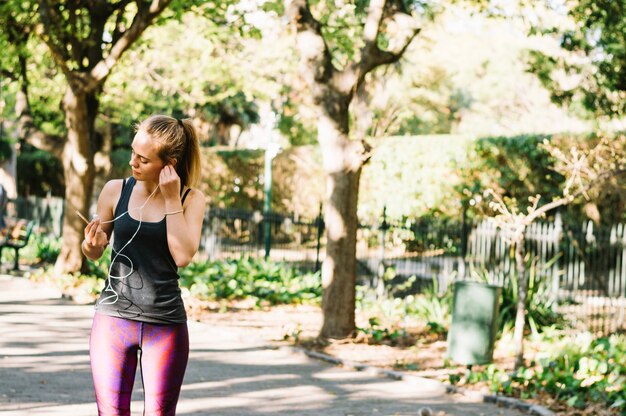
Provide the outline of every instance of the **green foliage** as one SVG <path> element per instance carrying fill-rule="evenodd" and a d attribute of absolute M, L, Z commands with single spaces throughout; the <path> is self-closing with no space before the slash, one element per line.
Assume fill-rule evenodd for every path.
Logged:
<path fill-rule="evenodd" d="M 55 70 L 52 56 L 44 43 L 33 34 L 36 24 L 39 19 L 36 3 L 31 1 L 10 0 L 0 3 L 0 25 L 3 29 L 0 33 L 0 48 L 3 52 L 0 56 L 0 69 L 3 75 L 0 81 L 0 87 L 2 91 L 0 110 L 0 116 L 9 120 L 15 120 L 14 112 L 17 92 L 21 87 L 17 81 L 24 75 L 28 75 L 29 102 L 31 113 L 36 121 L 39 128 L 46 133 L 57 134 L 65 131 L 63 112 L 58 106 L 66 84 L 61 74 Z"/>
<path fill-rule="evenodd" d="M 357 312 L 367 318 L 366 322 L 357 327 L 357 331 L 365 335 L 369 343 L 376 344 L 385 344 L 399 346 L 413 345 L 416 339 L 406 328 L 423 326 L 427 331 L 440 337 L 446 334 L 450 319 L 451 290 L 447 290 L 443 294 L 438 294 L 437 283 L 433 282 L 433 287 L 425 290 L 421 295 L 410 295 L 403 298 L 388 295 L 378 296 L 375 289 L 364 286 L 357 286 L 356 305 Z"/>
<path fill-rule="evenodd" d="M 194 262 L 179 271 L 181 288 L 200 300 L 231 300 L 254 299 L 259 306 L 283 304 L 319 303 L 321 295 L 321 281 L 319 273 L 301 273 L 287 265 L 246 257 L 235 260 Z M 83 291 L 96 296 L 102 288 L 102 282 L 107 278 L 111 257 L 111 249 L 109 245 L 99 260 L 87 260 L 87 269 L 81 274 L 59 276 L 58 280 L 48 272 L 42 272 L 49 279 L 53 280 L 62 287 L 81 287 Z M 24 259 L 31 262 L 40 261 L 53 262 L 60 251 L 60 239 L 53 239 L 43 236 L 30 241 L 24 252 Z M 9 254 L 7 260 L 13 259 Z"/>
<path fill-rule="evenodd" d="M 224 207 L 251 210 L 261 209 L 263 198 L 263 187 L 259 177 L 263 171 L 263 161 L 264 155 L 262 150 L 223 150 L 203 149 L 205 163 L 203 163 L 203 176 L 205 180 L 202 186 L 203 193 L 211 200 L 213 206 L 224 208 Z"/>
<path fill-rule="evenodd" d="M 202 142 L 224 140 L 230 127 L 236 124 L 243 129 L 258 121 L 260 104 L 281 100 L 283 85 L 291 82 L 284 74 L 289 74 L 296 60 L 291 52 L 293 40 L 276 29 L 281 27 L 278 15 L 273 11 L 257 10 L 256 5 L 235 3 L 227 0 L 215 2 L 201 2 L 185 9 L 173 4 L 173 10 L 166 10 L 160 25 L 145 33 L 132 50 L 123 56 L 116 71 L 107 82 L 107 93 L 102 98 L 102 110 L 110 121 L 127 127 L 150 114 L 161 113 L 194 117 Z M 174 10 L 176 19 L 167 18 Z"/>
<path fill-rule="evenodd" d="M 61 240 L 33 230 L 30 237 L 27 245 L 19 251 L 20 262 L 23 262 L 33 264 L 45 263 L 50 264 L 54 263 L 60 252 L 61 246 Z M 14 250 L 8 249 L 3 249 L 3 262 L 12 262 L 14 258 Z"/>
<path fill-rule="evenodd" d="M 365 42 L 363 38 L 363 31 L 370 2 L 357 0 L 342 2 L 337 2 L 325 0 L 316 0 L 310 2 L 311 11 L 314 16 L 321 24 L 322 34 L 331 54 L 333 63 L 338 68 L 344 68 L 349 62 L 360 59 L 359 52 Z M 423 21 L 432 20 L 437 12 L 437 2 L 426 0 L 418 0 L 410 2 L 398 2 L 389 7 L 395 11 L 404 9 L 408 13 L 412 12 L 414 17 Z M 381 49 L 387 49 L 389 40 L 393 35 L 393 24 L 382 24 L 376 41 Z"/>
<path fill-rule="evenodd" d="M 407 304 L 407 313 L 411 314 L 414 318 L 426 322 L 430 332 L 442 335 L 446 334 L 451 320 L 452 300 L 452 286 L 450 285 L 443 293 L 439 293 L 439 285 L 437 279 L 433 279 L 433 284 L 420 294 L 407 296 L 405 300 Z"/>
<path fill-rule="evenodd" d="M 371 75 L 370 82 L 366 87 L 373 97 L 369 104 L 372 115 L 372 121 L 367 133 L 373 137 L 379 137 L 383 135 L 413 136 L 418 135 L 451 134 L 458 131 L 463 115 L 472 110 L 473 99 L 464 86 L 456 85 L 450 72 L 446 69 L 429 62 L 429 64 L 410 69 L 400 66 L 397 74 L 388 74 L 388 70 L 380 68 Z M 409 50 L 407 59 L 411 60 L 414 54 L 429 55 L 432 51 L 424 50 L 415 51 Z"/>
<path fill-rule="evenodd" d="M 4 28 L 0 33 L 0 46 L 3 52 L 0 56 L 0 69 L 4 78 L 5 74 L 18 73 L 20 65 L 20 59 L 29 54 L 26 41 L 32 28 L 32 22 L 35 16 L 35 8 L 33 3 L 29 1 L 13 0 L 5 0 L 0 5 L 0 25 Z"/>
<path fill-rule="evenodd" d="M 621 117 L 626 113 L 626 75 L 623 69 L 626 65 L 626 43 L 623 35 L 626 31 L 626 21 L 623 17 L 626 6 L 626 0 L 606 1 L 578 0 L 565 3 L 569 24 L 561 24 L 562 20 L 547 20 L 549 23 L 533 28 L 536 33 L 541 32 L 544 36 L 554 38 L 562 50 L 555 52 L 547 52 L 541 49 L 532 50 L 528 57 L 531 71 L 538 75 L 541 82 L 551 91 L 553 100 L 558 103 L 566 105 L 579 103 L 593 114 Z M 555 7 L 561 7 L 555 3 Z"/>
<path fill-rule="evenodd" d="M 4 163 L 6 161 L 11 157 L 13 152 L 12 147 L 12 140 L 7 137 L 1 136 L 0 137 L 0 163 Z"/>
<path fill-rule="evenodd" d="M 379 219 L 385 206 L 390 218 L 433 216 L 444 218 L 460 218 L 462 206 L 454 195 L 454 187 L 461 179 L 454 167 L 465 164 L 466 154 L 465 147 L 473 140 L 470 136 L 454 135 L 431 135 L 433 136 L 389 137 L 379 139 L 374 142 L 374 153 L 368 164 L 364 166 L 360 182 L 359 203 L 359 218 L 366 222 Z"/>
<path fill-rule="evenodd" d="M 264 201 L 263 184 L 264 150 L 220 148 L 202 148 L 204 162 L 202 167 L 204 182 L 200 187 L 213 206 L 221 208 L 234 208 L 248 210 L 260 210 Z M 309 218 L 315 218 L 318 214 L 320 204 L 324 197 L 324 178 L 320 161 L 319 150 L 315 145 L 296 148 L 289 148 L 279 154 L 273 161 L 271 206 L 273 211 L 283 213 L 293 213 Z M 299 192 L 305 188 L 308 192 Z"/>
<path fill-rule="evenodd" d="M 515 8 L 514 2 L 507 2 L 508 14 L 503 12 L 498 20 L 488 16 L 500 6 L 492 1 L 485 1 L 483 12 L 476 12 L 472 6 L 476 1 L 466 2 L 440 2 L 442 11 L 433 22 L 425 22 L 419 35 L 406 52 L 400 64 L 392 70 L 382 68 L 374 72 L 368 82 L 367 89 L 371 98 L 368 104 L 372 118 L 370 131 L 374 137 L 393 135 L 440 134 L 468 134 L 477 136 L 512 135 L 573 131 L 580 131 L 589 127 L 569 111 L 551 103 L 549 95 L 533 74 L 528 73 L 527 65 L 520 57 L 521 52 L 531 47 L 549 48 L 551 44 L 546 38 L 541 42 L 527 34 L 528 14 L 519 20 L 510 14 L 510 9 Z"/>
<path fill-rule="evenodd" d="M 531 331 L 535 334 L 542 331 L 546 328 L 551 328 L 555 325 L 563 325 L 564 321 L 562 316 L 556 312 L 556 299 L 550 288 L 550 274 L 545 272 L 550 270 L 552 265 L 558 258 L 556 257 L 540 267 L 537 263 L 536 258 L 526 257 L 528 277 L 528 288 L 526 304 L 526 321 Z M 513 327 L 515 321 L 518 299 L 519 278 L 516 272 L 512 272 L 504 282 L 499 318 L 499 328 L 503 330 L 508 327 Z"/>
<path fill-rule="evenodd" d="M 591 402 L 603 403 L 608 407 L 626 412 L 626 351 L 626 336 L 616 335 L 594 339 L 588 334 L 581 334 L 574 338 L 565 338 L 559 343 L 553 342 L 551 347 L 546 347 L 532 366 L 522 368 L 509 374 L 492 364 L 483 371 L 476 372 L 467 380 L 471 383 L 486 381 L 492 391 L 509 396 L 528 398 L 547 393 L 574 408 L 583 409 Z"/>
<path fill-rule="evenodd" d="M 381 326 L 378 318 L 373 317 L 368 320 L 368 326 L 364 328 L 357 327 L 357 331 L 363 333 L 369 338 L 369 342 L 373 344 L 382 344 L 384 343 L 394 345 L 402 344 L 404 339 L 408 337 L 407 333 L 404 329 L 398 328 L 390 328 Z"/>
<path fill-rule="evenodd" d="M 91 277 L 97 279 L 105 279 L 108 277 L 110 264 L 111 264 L 111 247 L 109 244 L 105 249 L 101 257 L 97 260 L 93 260 L 87 259 L 87 269 L 83 275 L 83 277 Z"/>
<path fill-rule="evenodd" d="M 453 210 L 446 215 L 442 213 L 435 210 L 420 218 L 405 218 L 402 224 L 396 222 L 395 226 L 392 230 L 392 241 L 396 242 L 399 238 L 404 244 L 406 251 L 420 253 L 442 253 L 456 255 L 462 254 L 462 231 L 463 227 L 462 218 L 462 213 L 458 214 L 457 218 L 449 218 L 447 215 L 456 214 Z"/>
<path fill-rule="evenodd" d="M 62 238 L 53 237 L 41 232 L 33 232 L 26 247 L 20 251 L 20 258 L 23 260 L 32 264 L 38 263 L 39 264 L 43 263 L 43 267 L 54 264 L 61 250 L 62 242 Z M 111 247 L 108 245 L 100 259 L 94 261 L 87 258 L 87 270 L 82 274 L 78 274 L 74 277 L 78 280 L 101 279 L 106 279 L 111 259 Z M 65 277 L 65 284 L 70 284 L 72 279 L 69 277 Z M 11 260 L 13 251 L 5 250 Z"/>
<path fill-rule="evenodd" d="M 490 216 L 494 213 L 488 206 L 489 201 L 484 194 L 487 189 L 492 189 L 511 205 L 518 206 L 523 210 L 528 206 L 528 198 L 541 194 L 540 206 L 562 196 L 565 180 L 564 176 L 556 170 L 555 161 L 546 148 L 546 144 L 568 154 L 573 146 L 586 151 L 594 147 L 599 141 L 598 134 L 555 134 L 553 135 L 525 135 L 513 137 L 494 137 L 482 138 L 471 143 L 468 149 L 469 156 L 467 162 L 458 164 L 458 175 L 462 178 L 455 187 L 458 194 L 470 207 L 468 213 L 472 216 Z M 626 204 L 626 194 L 623 182 L 618 177 L 605 179 L 600 186 L 586 192 L 587 198 L 579 198 L 560 211 L 565 223 L 580 223 L 591 219 L 597 222 L 608 224 L 624 221 L 624 208 Z M 609 135 L 609 140 L 617 139 L 619 134 Z M 554 215 L 553 211 L 547 215 Z"/>
<path fill-rule="evenodd" d="M 301 274 L 294 269 L 284 265 L 243 257 L 237 260 L 215 261 L 205 261 L 193 263 L 180 271 L 180 286 L 190 291 L 190 295 L 206 300 L 216 300 L 220 299 L 231 300 L 250 298 L 255 299 L 258 305 L 269 303 L 270 305 L 318 302 L 321 294 L 321 282 L 319 273 L 313 273 Z"/>
<path fill-rule="evenodd" d="M 237 91 L 217 103 L 208 103 L 201 108 L 206 119 L 219 127 L 213 131 L 211 142 L 214 144 L 229 144 L 229 135 L 221 136 L 223 133 L 228 132 L 231 126 L 237 125 L 244 129 L 248 128 L 251 125 L 260 121 L 258 105 L 247 97 L 242 91 Z M 209 95 L 218 95 L 213 91 L 209 91 Z"/>
<path fill-rule="evenodd" d="M 49 193 L 54 196 L 63 196 L 65 191 L 63 175 L 63 168 L 61 162 L 56 157 L 49 153 L 38 149 L 26 143 L 22 143 L 17 158 L 17 169 L 19 173 L 17 180 L 18 195 L 28 195 L 45 196 Z"/>
<path fill-rule="evenodd" d="M 36 257 L 42 262 L 50 264 L 54 263 L 60 253 L 62 243 L 60 239 L 41 234 L 42 233 L 33 233 L 30 237 L 34 239 L 34 241 L 36 248 Z"/>
<path fill-rule="evenodd" d="M 320 204 L 325 200 L 326 192 L 325 181 L 326 177 L 323 171 L 320 146 L 309 145 L 289 148 L 280 153 L 272 162 L 272 177 L 273 181 L 272 190 L 272 207 L 278 211 L 288 212 L 311 219 L 318 216 L 320 209 Z M 302 192 L 305 188 L 307 192 Z"/>
<path fill-rule="evenodd" d="M 529 196 L 540 194 L 549 201 L 560 192 L 564 178 L 552 170 L 554 162 L 548 151 L 540 145 L 551 136 L 541 135 L 523 135 L 512 137 L 492 137 L 482 138 L 472 143 L 469 152 L 470 156 L 466 165 L 460 165 L 460 174 L 463 179 L 457 187 L 461 195 L 468 199 L 473 198 L 472 203 L 479 202 L 482 193 L 487 189 L 493 189 L 504 197 L 521 201 L 527 201 Z"/>
<path fill-rule="evenodd" d="M 356 291 L 356 309 L 358 313 L 364 315 L 368 321 L 360 326 L 358 324 L 356 330 L 366 336 L 369 343 L 374 344 L 403 345 L 410 343 L 412 339 L 405 329 L 404 321 L 407 317 L 407 305 L 403 299 L 389 296 L 377 296 L 374 289 L 364 286 L 357 286 Z"/>
<path fill-rule="evenodd" d="M 533 334 L 541 333 L 546 329 L 553 329 L 555 325 L 562 326 L 564 322 L 563 316 L 555 311 L 556 300 L 550 289 L 554 261 L 558 261 L 558 256 L 539 266 L 537 259 L 527 254 L 525 260 L 528 283 L 528 289 L 525 308 L 526 312 L 525 318 L 528 326 Z M 510 261 L 512 266 L 509 272 L 501 271 L 495 276 L 489 276 L 485 270 L 479 271 L 473 269 L 472 274 L 477 280 L 486 282 L 493 281 L 503 282 L 498 321 L 499 331 L 506 331 L 514 326 L 517 311 L 519 279 L 515 266 L 515 261 L 512 250 Z"/>
<path fill-rule="evenodd" d="M 283 93 L 286 97 L 279 112 L 277 128 L 282 134 L 289 138 L 289 142 L 294 146 L 299 146 L 318 143 L 316 135 L 317 131 L 314 120 L 306 117 L 300 109 L 303 105 L 301 96 L 285 85 Z"/>

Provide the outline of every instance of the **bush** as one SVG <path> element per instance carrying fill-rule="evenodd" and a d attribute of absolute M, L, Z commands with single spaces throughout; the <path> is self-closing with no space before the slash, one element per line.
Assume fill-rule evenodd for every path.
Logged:
<path fill-rule="evenodd" d="M 490 365 L 484 371 L 473 374 L 468 381 L 473 382 L 487 381 L 492 391 L 502 393 L 506 395 L 527 398 L 547 393 L 568 406 L 581 409 L 593 402 L 601 403 L 624 414 L 626 410 L 626 393 L 624 389 L 626 382 L 626 335 L 616 335 L 594 339 L 589 333 L 570 338 L 566 337 L 558 343 L 549 343 L 542 355 L 530 367 L 522 368 L 509 374 Z"/>
<path fill-rule="evenodd" d="M 60 252 L 61 246 L 61 240 L 38 232 L 33 231 L 26 246 L 19 251 L 20 262 L 31 264 L 44 263 L 51 264 L 55 262 Z M 2 262 L 12 262 L 14 259 L 14 250 L 4 248 Z"/>
<path fill-rule="evenodd" d="M 447 333 L 451 319 L 452 301 L 452 285 L 449 285 L 446 291 L 440 294 L 439 287 L 437 279 L 433 279 L 433 286 L 420 295 L 407 297 L 407 312 L 416 318 L 425 321 L 431 332 L 433 332 L 443 336 Z"/>
<path fill-rule="evenodd" d="M 259 304 L 265 301 L 272 305 L 311 302 L 318 302 L 321 295 L 321 279 L 319 273 L 300 274 L 294 269 L 285 265 L 247 257 L 243 257 L 237 260 L 215 261 L 206 261 L 193 263 L 180 271 L 180 285 L 188 290 L 194 296 L 204 300 L 226 299 L 230 300 L 252 298 Z"/>
<path fill-rule="evenodd" d="M 357 325 L 357 330 L 367 337 L 369 344 L 385 344 L 397 346 L 413 345 L 416 341 L 415 337 L 416 333 L 428 333 L 434 335 L 435 339 L 440 339 L 446 335 L 449 326 L 451 306 L 451 290 L 449 289 L 440 294 L 437 281 L 433 278 L 433 285 L 422 294 L 403 297 L 394 297 L 388 293 L 384 295 L 377 295 L 376 290 L 365 286 L 357 286 L 356 301 L 356 309 L 363 318 L 363 322 Z M 409 285 L 415 280 L 411 277 L 405 284 Z"/>
<path fill-rule="evenodd" d="M 526 321 L 531 331 L 536 334 L 542 332 L 544 328 L 551 328 L 556 325 L 560 326 L 564 325 L 564 319 L 561 314 L 555 311 L 555 304 L 556 300 L 549 287 L 549 280 L 550 274 L 545 272 L 550 270 L 557 257 L 540 266 L 538 265 L 535 257 L 528 254 L 525 259 L 528 282 L 528 290 L 526 302 Z M 486 270 L 474 271 L 472 273 L 476 280 L 487 282 L 503 282 L 498 321 L 499 332 L 512 328 L 515 323 L 517 309 L 519 280 L 515 266 L 515 261 L 512 251 L 510 261 L 511 266 L 509 271 L 499 271 L 497 275 L 491 277 Z"/>

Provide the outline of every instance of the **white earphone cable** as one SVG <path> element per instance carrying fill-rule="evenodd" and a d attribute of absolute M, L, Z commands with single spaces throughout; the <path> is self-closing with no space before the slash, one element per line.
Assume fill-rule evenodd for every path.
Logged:
<path fill-rule="evenodd" d="M 134 271 L 134 265 L 131 259 L 121 252 L 131 243 L 138 233 L 141 227 L 143 214 L 143 209 L 159 188 L 158 185 L 139 208 L 139 223 L 137 228 L 131 237 L 122 247 L 118 252 L 112 248 L 114 255 L 109 266 L 107 280 L 105 288 L 102 292 L 111 292 L 112 294 L 101 299 L 98 303 L 98 305 L 111 305 L 116 303 L 119 298 L 119 294 L 112 288 L 111 279 L 122 280 L 130 276 Z M 126 274 L 122 276 L 115 276 L 111 273 L 113 265 L 119 256 L 127 259 L 130 266 L 130 271 Z M 132 209 L 127 209 L 125 212 L 116 217 L 111 220 L 100 222 L 104 224 L 113 222 L 128 214 L 130 218 L 129 211 Z"/>

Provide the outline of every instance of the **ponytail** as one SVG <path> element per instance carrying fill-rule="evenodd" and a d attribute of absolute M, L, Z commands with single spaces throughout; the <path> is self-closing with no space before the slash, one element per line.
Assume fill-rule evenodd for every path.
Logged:
<path fill-rule="evenodd" d="M 187 120 L 180 120 L 181 122 L 185 138 L 185 144 L 181 160 L 177 164 L 177 172 L 181 178 L 181 184 L 183 175 L 186 177 L 185 185 L 191 187 L 197 187 L 200 181 L 201 171 L 201 156 L 199 142 L 196 131 L 190 120 L 186 119 Z M 181 161 L 185 161 L 187 163 L 181 163 Z"/>

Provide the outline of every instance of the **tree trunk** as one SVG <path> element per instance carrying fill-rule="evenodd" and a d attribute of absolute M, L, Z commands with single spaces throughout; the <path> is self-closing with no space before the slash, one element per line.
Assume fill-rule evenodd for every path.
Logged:
<path fill-rule="evenodd" d="M 515 257 L 518 282 L 518 296 L 514 334 L 514 343 L 516 352 L 515 369 L 521 368 L 524 364 L 524 336 L 527 294 L 528 290 L 528 282 L 526 274 L 524 258 L 525 257 L 524 236 L 522 233 L 515 243 Z"/>
<path fill-rule="evenodd" d="M 222 121 L 218 121 L 215 126 L 213 135 L 214 139 L 216 145 L 221 145 L 226 146 L 230 144 L 230 129 L 231 125 L 223 122 Z"/>
<path fill-rule="evenodd" d="M 77 92 L 69 86 L 63 99 L 62 105 L 66 116 L 67 140 L 64 146 L 62 160 L 64 169 L 65 187 L 65 205 L 63 226 L 62 231 L 64 243 L 55 266 L 55 273 L 65 273 L 83 270 L 86 263 L 81 251 L 80 245 L 84 237 L 82 231 L 85 225 L 75 212 L 79 211 L 85 215 L 89 213 L 95 176 L 94 155 L 94 126 L 99 104 L 95 93 L 86 94 L 81 92 Z"/>
<path fill-rule="evenodd" d="M 323 298 L 322 305 L 324 320 L 320 334 L 321 338 L 345 338 L 351 336 L 355 329 L 356 244 L 358 187 L 362 166 L 369 157 L 369 146 L 362 140 L 350 140 L 349 107 L 355 93 L 369 72 L 380 66 L 395 63 L 400 59 L 419 30 L 415 25 L 410 12 L 401 1 L 397 1 L 387 4 L 387 0 L 379 0 L 370 2 L 364 27 L 364 40 L 359 61 L 349 62 L 342 70 L 334 66 L 332 53 L 322 32 L 323 25 L 312 14 L 307 0 L 292 0 L 286 3 L 286 13 L 295 25 L 297 32 L 296 46 L 298 51 L 302 78 L 307 84 L 318 112 L 318 140 L 320 144 L 327 180 L 327 200 L 325 212 L 327 243 L 326 258 L 322 267 Z M 403 28 L 395 31 L 402 34 L 391 50 L 380 50 L 378 43 L 379 30 L 390 22 Z M 385 9 L 389 12 L 385 23 Z"/>
<path fill-rule="evenodd" d="M 318 138 L 322 151 L 324 166 L 327 176 L 327 199 L 324 216 L 326 227 L 327 240 L 326 255 L 322 268 L 323 300 L 322 298 L 323 324 L 319 337 L 340 339 L 352 336 L 355 330 L 356 247 L 358 190 L 362 164 L 364 160 L 362 142 L 348 140 L 346 125 L 348 112 L 347 103 L 344 111 L 335 112 L 334 117 L 327 115 L 321 116 L 318 125 Z"/>

